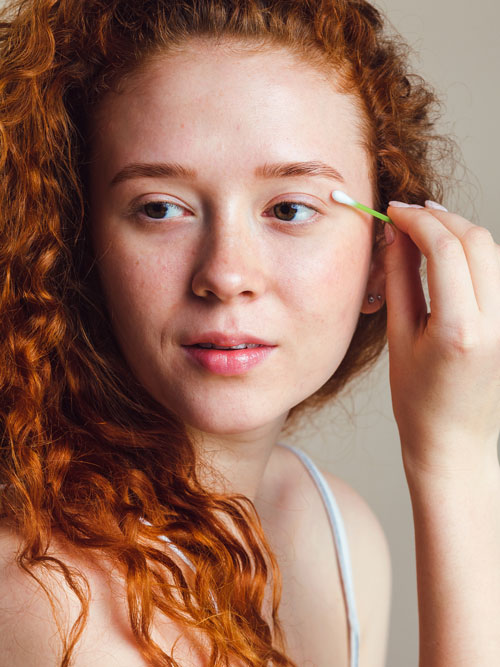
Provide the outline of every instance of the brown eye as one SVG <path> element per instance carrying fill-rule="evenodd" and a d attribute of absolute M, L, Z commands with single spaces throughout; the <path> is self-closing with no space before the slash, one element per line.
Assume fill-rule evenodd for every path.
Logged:
<path fill-rule="evenodd" d="M 309 206 L 307 206 L 298 202 L 280 202 L 272 207 L 273 213 L 280 220 L 287 222 L 307 222 L 314 216 L 304 217 L 302 213 L 302 217 L 296 218 L 298 211 L 297 209 L 307 209 L 310 211 L 317 212 L 317 210 Z"/>
<path fill-rule="evenodd" d="M 146 215 L 146 217 L 161 220 L 169 219 L 164 217 L 166 209 L 176 209 L 180 210 L 182 207 L 176 205 L 165 201 L 152 201 L 145 204 L 141 207 Z"/>

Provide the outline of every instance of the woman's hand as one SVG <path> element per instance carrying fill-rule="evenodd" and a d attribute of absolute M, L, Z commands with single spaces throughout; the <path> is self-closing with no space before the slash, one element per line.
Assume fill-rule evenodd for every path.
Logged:
<path fill-rule="evenodd" d="M 406 470 L 416 475 L 445 477 L 498 464 L 497 443 L 500 430 L 500 249 L 487 229 L 473 224 L 458 215 L 428 207 L 413 208 L 391 205 L 388 212 L 397 229 L 394 242 L 386 248 L 385 262 L 390 378 L 393 408 L 401 438 L 403 460 Z M 426 257 L 430 310 L 428 314 L 419 270 L 422 254 Z"/>

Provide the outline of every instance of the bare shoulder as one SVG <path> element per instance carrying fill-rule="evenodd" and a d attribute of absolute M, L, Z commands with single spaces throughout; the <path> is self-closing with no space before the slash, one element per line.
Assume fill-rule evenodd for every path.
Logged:
<path fill-rule="evenodd" d="M 39 584 L 16 563 L 16 556 L 23 543 L 15 531 L 0 523 L 0 667 L 29 667 L 37 665 L 43 667 L 56 664 L 58 640 L 57 625 L 49 622 L 52 616 L 50 604 Z"/>
<path fill-rule="evenodd" d="M 17 564 L 16 557 L 22 545 L 22 539 L 15 531 L 0 523 L 0 667 L 53 667 L 60 664 L 63 651 L 63 640 L 68 634 L 82 609 L 80 602 L 57 569 L 49 573 L 43 566 L 34 570 L 39 582 Z M 93 566 L 91 562 L 84 562 L 62 547 L 61 542 L 54 538 L 47 554 L 58 559 L 87 580 L 90 590 L 89 615 L 82 638 L 77 644 L 75 665 L 83 667 L 88 664 L 114 667 L 123 664 L 134 666 L 144 664 L 127 629 L 125 593 L 116 586 L 112 586 L 112 579 L 100 568 Z M 55 617 L 50 600 L 54 603 L 56 613 Z M 60 623 L 62 635 L 59 630 L 56 617 Z"/>
<path fill-rule="evenodd" d="M 352 571 L 355 599 L 360 628 L 359 667 L 385 667 L 392 591 L 391 558 L 387 539 L 380 521 L 374 511 L 360 493 L 340 477 L 319 468 L 330 488 L 338 506 L 345 528 Z M 302 561 L 308 564 L 308 584 L 313 580 L 326 591 L 324 580 L 331 575 L 326 573 L 325 567 L 331 567 L 331 554 L 335 551 L 327 516 L 320 498 L 319 490 L 299 458 L 284 448 L 279 448 L 281 470 L 286 470 L 286 480 L 279 504 L 280 516 L 283 523 L 283 507 L 291 508 L 291 516 L 299 519 L 299 527 L 296 532 Z M 346 611 L 342 601 L 337 611 L 343 617 L 335 619 L 344 634 L 347 627 Z M 320 551 L 328 555 L 329 561 L 325 564 L 322 559 L 312 563 L 312 555 Z M 323 641 L 331 653 L 331 641 L 327 636 Z M 337 648 L 342 649 L 346 637 L 343 633 Z M 340 577 L 338 595 L 342 597 Z M 318 606 L 319 595 L 313 601 Z M 309 569 L 314 564 L 314 575 Z M 333 632 L 330 622 L 329 635 Z M 314 541 L 316 549 L 310 547 Z"/>
<path fill-rule="evenodd" d="M 58 570 L 52 574 L 41 568 L 37 571 L 40 581 L 50 594 L 62 629 L 61 637 L 49 598 L 42 586 L 17 564 L 16 557 L 23 542 L 16 533 L 0 523 L 0 667 L 54 667 L 61 664 L 63 643 L 82 610 L 81 603 Z M 80 554 L 55 533 L 47 554 L 61 561 L 77 576 L 78 583 L 86 582 L 88 586 L 88 616 L 72 657 L 72 663 L 76 667 L 145 667 L 147 663 L 141 654 L 131 628 L 128 613 L 126 585 L 123 576 L 103 554 Z M 201 667 L 206 664 L 206 647 L 200 634 L 181 626 L 166 616 L 155 620 L 152 629 L 152 638 L 169 656 L 177 640 L 176 657 L 180 659 L 180 664 Z M 179 559 L 178 563 L 181 568 L 183 564 Z"/>
<path fill-rule="evenodd" d="M 363 497 L 351 486 L 339 477 L 322 469 L 322 473 L 330 487 L 336 500 L 344 522 L 351 560 L 355 596 L 360 626 L 360 667 L 381 667 L 385 664 L 390 612 L 392 588 L 391 557 L 387 539 L 379 519 Z"/>

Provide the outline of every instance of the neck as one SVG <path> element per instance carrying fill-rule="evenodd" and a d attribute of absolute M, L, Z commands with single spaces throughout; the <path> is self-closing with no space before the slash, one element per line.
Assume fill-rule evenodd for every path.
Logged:
<path fill-rule="evenodd" d="M 188 433 L 192 437 L 197 453 L 199 464 L 198 477 L 205 488 L 214 493 L 229 494 L 242 494 L 254 502 L 261 493 L 266 481 L 266 477 L 272 452 L 280 436 L 287 414 L 286 412 L 282 417 L 271 425 L 267 425 L 251 432 L 228 434 L 210 434 L 197 431 L 188 427 Z"/>

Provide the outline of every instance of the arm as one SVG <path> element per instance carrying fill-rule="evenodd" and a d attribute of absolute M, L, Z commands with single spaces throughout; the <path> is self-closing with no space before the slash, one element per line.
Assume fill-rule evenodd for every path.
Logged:
<path fill-rule="evenodd" d="M 479 476 L 471 474 L 460 478 L 422 482 L 408 477 L 413 511 L 415 533 L 420 647 L 419 667 L 486 667 L 500 664 L 500 476 L 498 466 Z"/>
<path fill-rule="evenodd" d="M 413 509 L 416 548 L 420 641 L 420 667 L 491 667 L 500 663 L 500 473 L 497 450 L 500 427 L 500 249 L 487 231 L 450 212 L 432 209 L 391 207 L 390 214 L 398 229 L 395 241 L 387 247 L 385 259 L 390 376 L 393 407 L 401 440 L 403 462 Z M 426 257 L 431 312 L 428 313 L 419 273 L 421 253 Z"/>

